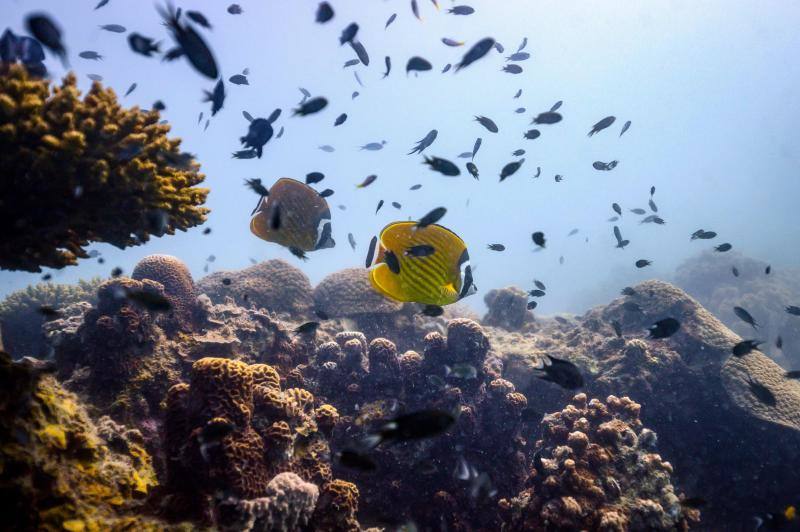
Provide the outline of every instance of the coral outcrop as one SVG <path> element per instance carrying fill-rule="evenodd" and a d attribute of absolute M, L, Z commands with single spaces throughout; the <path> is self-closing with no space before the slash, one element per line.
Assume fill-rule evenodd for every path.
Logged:
<path fill-rule="evenodd" d="M 511 531 L 540 530 L 598 530 L 623 532 L 629 530 L 686 530 L 690 521 L 699 518 L 697 510 L 684 510 L 671 484 L 672 466 L 655 453 L 656 433 L 642 426 L 639 419 L 640 405 L 625 397 L 609 396 L 604 402 L 597 399 L 588 400 L 586 394 L 577 394 L 562 411 L 545 416 L 542 421 L 542 438 L 535 444 L 536 454 L 525 489 L 513 498 L 499 501 L 505 517 L 505 529 Z"/>
<path fill-rule="evenodd" d="M 100 282 L 100 278 L 87 281 L 81 280 L 75 285 L 49 283 L 40 283 L 15 292 L 6 297 L 0 304 L 0 344 L 17 359 L 25 356 L 42 357 L 47 356 L 47 348 L 42 327 L 48 319 L 55 318 L 46 315 L 45 310 L 57 313 L 68 305 L 82 301 L 94 301 L 96 289 Z"/>
<path fill-rule="evenodd" d="M 77 263 L 77 259 L 89 257 L 84 247 L 91 242 L 106 242 L 121 248 L 141 244 L 154 235 L 173 234 L 204 222 L 208 210 L 202 207 L 209 190 L 194 187 L 204 179 L 191 155 L 179 152 L 180 140 L 167 138 L 169 126 L 160 124 L 158 112 L 121 108 L 113 91 L 96 82 L 82 100 L 74 74 L 67 75 L 60 87 L 52 87 L 48 81 L 30 77 L 22 65 L 9 65 L 0 72 L 0 168 L 4 169 L 0 187 L 0 268 L 39 271 L 42 266 L 58 268 Z"/>
<path fill-rule="evenodd" d="M 401 304 L 387 298 L 373 289 L 369 281 L 367 269 L 362 268 L 349 268 L 328 275 L 318 284 L 313 293 L 315 308 L 333 318 L 388 314 L 395 313 L 401 309 Z"/>
<path fill-rule="evenodd" d="M 69 530 L 152 529 L 163 528 L 164 524 L 146 516 L 144 505 L 146 499 L 158 482 L 149 456 L 137 431 L 106 423 L 97 426 L 91 420 L 76 396 L 64 390 L 46 368 L 35 366 L 30 360 L 13 363 L 6 353 L 0 353 L 0 492 L 3 498 L 0 527 L 5 530 Z"/>
<path fill-rule="evenodd" d="M 499 327 L 512 331 L 516 331 L 533 322 L 533 313 L 527 309 L 528 297 L 527 293 L 520 288 L 511 286 L 506 288 L 489 290 L 484 298 L 488 311 L 481 322 L 486 325 Z"/>
<path fill-rule="evenodd" d="M 311 284 L 306 275 L 299 269 L 281 259 L 274 259 L 259 263 L 239 271 L 219 271 L 205 277 L 197 283 L 199 291 L 208 295 L 214 303 L 223 303 L 226 297 L 232 298 L 235 303 L 246 308 L 254 306 L 273 312 L 289 314 L 292 319 L 301 319 L 309 314 L 313 305 Z"/>
<path fill-rule="evenodd" d="M 146 256 L 138 262 L 130 276 L 136 280 L 148 279 L 160 283 L 163 287 L 166 298 L 170 301 L 171 307 L 168 318 L 169 326 L 185 330 L 192 329 L 198 318 L 199 309 L 194 282 L 187 266 L 179 259 L 173 256 L 160 254 Z"/>

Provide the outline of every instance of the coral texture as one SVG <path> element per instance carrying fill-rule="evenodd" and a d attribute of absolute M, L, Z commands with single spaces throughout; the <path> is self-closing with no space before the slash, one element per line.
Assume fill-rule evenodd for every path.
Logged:
<path fill-rule="evenodd" d="M 500 289 L 493 289 L 488 291 L 484 298 L 488 311 L 482 321 L 485 325 L 500 327 L 509 330 L 519 330 L 525 325 L 533 321 L 533 313 L 527 310 L 528 297 L 526 291 L 514 286 Z"/>
<path fill-rule="evenodd" d="M 524 490 L 514 498 L 501 500 L 500 505 L 506 513 L 506 530 L 599 530 L 623 532 L 627 530 L 685 530 L 689 520 L 697 520 L 697 511 L 684 512 L 671 484 L 672 466 L 654 452 L 656 434 L 644 428 L 639 420 L 640 405 L 625 397 L 609 396 L 605 402 L 595 399 L 588 401 L 586 394 L 577 394 L 563 411 L 545 416 L 542 422 L 542 439 L 536 442 L 537 456 Z"/>
<path fill-rule="evenodd" d="M 221 303 L 229 296 L 239 305 L 246 307 L 253 305 L 273 312 L 290 314 L 294 320 L 308 314 L 312 306 L 312 288 L 307 276 L 302 271 L 283 260 L 274 259 L 259 263 L 239 271 L 220 271 L 207 276 L 197 283 L 199 291 L 208 295 L 214 302 Z"/>
<path fill-rule="evenodd" d="M 42 357 L 47 355 L 45 339 L 42 329 L 46 319 L 42 312 L 43 307 L 57 312 L 68 305 L 81 301 L 94 301 L 96 288 L 100 282 L 98 278 L 87 281 L 80 280 L 77 285 L 42 283 L 32 285 L 8 295 L 0 304 L 0 344 L 17 359 L 26 356 Z"/>
<path fill-rule="evenodd" d="M 143 506 L 145 499 L 157 482 L 151 459 L 143 447 L 140 433 L 117 426 L 96 427 L 75 395 L 65 391 L 51 375 L 42 373 L 40 369 L 10 359 L 5 353 L 0 355 L 0 491 L 3 495 L 3 510 L 0 514 L 0 528 L 7 530 L 93 530 L 158 528 L 156 521 L 144 516 Z"/>
<path fill-rule="evenodd" d="M 135 267 L 131 275 L 133 279 L 140 280 L 147 279 L 158 282 L 163 286 L 165 294 L 171 305 L 169 319 L 180 329 L 191 329 L 195 321 L 198 310 L 197 296 L 191 274 L 187 266 L 178 258 L 168 255 L 149 255 L 140 260 Z"/>
<path fill-rule="evenodd" d="M 399 311 L 402 305 L 385 297 L 373 289 L 369 281 L 367 270 L 362 268 L 349 268 L 328 275 L 318 284 L 313 293 L 315 307 L 332 318 L 341 317 L 350 317 L 368 314 L 386 314 Z"/>
<path fill-rule="evenodd" d="M 60 87 L 51 87 L 48 81 L 31 78 L 22 65 L 9 65 L 0 75 L 0 167 L 4 171 L 0 184 L 0 268 L 39 271 L 42 266 L 59 268 L 77 263 L 77 259 L 89 257 L 84 247 L 92 241 L 106 242 L 121 248 L 145 243 L 152 235 L 172 234 L 203 223 L 208 211 L 203 206 L 208 190 L 194 187 L 204 179 L 192 157 L 179 152 L 179 140 L 166 137 L 170 126 L 159 124 L 159 112 L 123 109 L 118 103 L 114 92 L 96 83 L 82 100 L 73 74 L 68 75 Z"/>

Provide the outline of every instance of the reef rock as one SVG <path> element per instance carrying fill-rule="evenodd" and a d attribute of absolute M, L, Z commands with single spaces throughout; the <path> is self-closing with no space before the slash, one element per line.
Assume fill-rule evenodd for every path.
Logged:
<path fill-rule="evenodd" d="M 513 286 L 500 289 L 491 289 L 484 298 L 488 311 L 481 322 L 486 325 L 498 327 L 512 331 L 520 330 L 527 324 L 533 322 L 533 313 L 527 309 L 528 295 L 524 290 Z"/>

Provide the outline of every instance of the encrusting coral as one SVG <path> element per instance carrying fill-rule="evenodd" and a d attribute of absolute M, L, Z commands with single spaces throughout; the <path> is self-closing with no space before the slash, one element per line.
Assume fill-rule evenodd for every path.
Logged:
<path fill-rule="evenodd" d="M 117 529 L 159 529 L 166 525 L 144 515 L 142 509 L 146 498 L 158 482 L 149 456 L 143 447 L 140 434 L 115 426 L 96 427 L 75 395 L 65 391 L 46 369 L 33 366 L 30 361 L 14 362 L 4 353 L 0 353 L 0 490 L 3 510 L 0 514 L 0 528 L 7 530 L 95 531 Z"/>
<path fill-rule="evenodd" d="M 80 280 L 77 285 L 42 283 L 32 285 L 8 295 L 0 304 L 0 331 L 2 335 L 1 342 L 5 349 L 17 359 L 25 356 L 42 357 L 47 355 L 45 339 L 42 328 L 46 320 L 43 309 L 57 311 L 71 304 L 82 301 L 95 301 L 95 291 L 101 280 L 97 278 L 88 281 Z"/>
<path fill-rule="evenodd" d="M 106 242 L 121 248 L 141 244 L 154 235 L 173 234 L 205 222 L 208 209 L 202 207 L 209 190 L 194 187 L 204 179 L 191 155 L 179 152 L 180 140 L 166 137 L 170 126 L 159 124 L 159 112 L 121 108 L 113 91 L 95 82 L 86 96 L 81 100 L 75 75 L 68 75 L 60 87 L 52 87 L 48 81 L 30 77 L 23 65 L 4 66 L 0 76 L 0 167 L 4 173 L 0 185 L 0 268 L 39 271 L 42 266 L 58 268 L 77 263 L 77 259 L 89 257 L 84 247 L 91 242 Z"/>
<path fill-rule="evenodd" d="M 639 419 L 640 405 L 625 397 L 609 396 L 605 402 L 596 399 L 588 400 L 586 394 L 577 394 L 562 411 L 545 416 L 542 421 L 542 439 L 536 442 L 536 454 L 525 489 L 514 498 L 500 500 L 507 531 L 543 530 L 598 530 L 623 532 L 629 530 L 686 530 L 690 522 L 699 519 L 697 510 L 684 510 L 671 484 L 672 466 L 655 453 L 656 434 L 642 425 Z"/>

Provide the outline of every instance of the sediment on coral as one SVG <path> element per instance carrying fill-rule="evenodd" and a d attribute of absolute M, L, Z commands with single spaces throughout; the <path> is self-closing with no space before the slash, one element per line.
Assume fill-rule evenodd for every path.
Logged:
<path fill-rule="evenodd" d="M 121 248 L 145 243 L 151 237 L 188 229 L 204 222 L 208 209 L 202 207 L 209 190 L 195 187 L 204 179 L 192 157 L 179 151 L 180 140 L 167 138 L 170 126 L 159 124 L 159 112 L 121 108 L 113 91 L 96 82 L 82 100 L 75 75 L 70 73 L 59 87 L 51 86 L 49 81 L 30 77 L 23 65 L 8 65 L 0 69 L 0 167 L 4 170 L 0 184 L 0 268 L 39 272 L 42 266 L 57 268 L 76 264 L 78 259 L 89 257 L 84 247 L 92 242 L 105 242 Z"/>
<path fill-rule="evenodd" d="M 545 416 L 542 421 L 542 438 L 535 443 L 535 458 L 524 490 L 512 498 L 500 500 L 499 505 L 503 512 L 505 529 L 511 531 L 540 530 L 602 530 L 623 532 L 629 530 L 686 530 L 691 522 L 699 518 L 697 510 L 684 510 L 671 484 L 672 466 L 655 453 L 656 434 L 642 425 L 639 419 L 640 405 L 625 397 L 610 396 L 604 401 L 587 398 L 586 394 L 577 394 L 563 410 Z"/>

